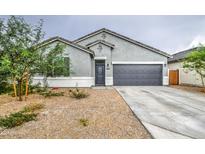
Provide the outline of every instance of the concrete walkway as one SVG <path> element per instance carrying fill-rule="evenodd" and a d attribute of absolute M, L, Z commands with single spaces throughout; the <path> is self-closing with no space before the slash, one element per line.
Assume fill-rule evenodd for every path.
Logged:
<path fill-rule="evenodd" d="M 154 138 L 205 138 L 205 94 L 195 93 L 189 92 L 173 88 L 160 86 L 150 87 L 152 86 L 123 87 L 115 87 L 116 89 L 121 95 L 136 115 L 150 132 Z"/>

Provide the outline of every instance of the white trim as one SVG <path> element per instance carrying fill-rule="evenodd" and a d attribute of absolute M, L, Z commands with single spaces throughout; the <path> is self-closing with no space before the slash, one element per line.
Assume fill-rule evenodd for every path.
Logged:
<path fill-rule="evenodd" d="M 112 64 L 165 64 L 165 62 L 161 61 L 113 61 Z"/>
<path fill-rule="evenodd" d="M 107 42 L 100 40 L 97 41 L 93 43 L 89 43 L 89 44 L 85 46 L 90 47 L 91 47 L 97 44 L 102 44 L 111 48 L 115 48 L 113 47 L 116 46 L 109 43 L 109 45 Z"/>
<path fill-rule="evenodd" d="M 98 60 L 106 60 L 108 58 L 106 57 L 96 57 L 93 59 Z"/>

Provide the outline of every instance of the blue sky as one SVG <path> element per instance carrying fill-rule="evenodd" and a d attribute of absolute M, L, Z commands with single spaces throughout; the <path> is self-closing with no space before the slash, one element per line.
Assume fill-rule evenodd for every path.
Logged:
<path fill-rule="evenodd" d="M 33 24 L 37 23 L 39 19 L 43 19 L 44 23 L 43 30 L 46 32 L 45 39 L 51 37 L 56 36 L 60 36 L 72 41 L 73 40 L 101 28 L 107 28 L 136 40 L 152 46 L 169 53 L 172 53 L 189 48 L 196 45 L 200 42 L 205 43 L 205 16 L 142 16 L 138 15 L 134 16 L 95 16 L 90 16 L 23 16 L 29 23 Z M 7 18 L 7 16 L 0 16 L 1 18 Z"/>

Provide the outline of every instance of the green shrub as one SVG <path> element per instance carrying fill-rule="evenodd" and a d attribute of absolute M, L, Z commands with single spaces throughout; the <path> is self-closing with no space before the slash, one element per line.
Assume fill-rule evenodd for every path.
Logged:
<path fill-rule="evenodd" d="M 1 116 L 0 121 L 0 127 L 7 128 L 11 128 L 21 125 L 26 122 L 33 121 L 31 120 L 36 120 L 36 118 L 37 114 L 33 113 L 31 113 L 27 114 L 20 111 L 20 112 L 13 113 L 8 116 L 3 117 L 3 119 Z"/>
<path fill-rule="evenodd" d="M 5 93 L 7 93 L 12 91 L 12 85 L 8 82 L 8 78 L 10 74 L 8 70 L 1 70 L 0 68 L 0 94 Z M 1 65 L 0 63 L 0 67 L 1 69 Z"/>
<path fill-rule="evenodd" d="M 45 105 L 43 104 L 31 104 L 23 108 L 22 112 L 24 113 L 27 112 L 27 113 L 30 112 L 34 112 L 43 108 L 44 108 Z"/>
<path fill-rule="evenodd" d="M 38 83 L 34 85 L 30 83 L 29 84 L 29 93 L 42 92 L 44 90 L 41 86 L 40 87 L 41 83 Z"/>
<path fill-rule="evenodd" d="M 87 93 L 82 90 L 79 90 L 77 87 L 76 89 L 70 90 L 69 91 L 69 95 L 74 98 L 79 99 L 85 98 L 89 96 Z"/>
<path fill-rule="evenodd" d="M 9 93 L 11 93 L 13 90 L 12 85 L 7 83 L 6 81 L 1 81 L 0 84 L 0 94 Z"/>
<path fill-rule="evenodd" d="M 84 127 L 88 126 L 89 122 L 88 119 L 80 119 L 79 121 L 81 125 L 86 126 Z"/>
<path fill-rule="evenodd" d="M 32 84 L 32 81 L 29 81 L 29 89 L 28 93 L 39 93 L 47 91 L 47 87 L 41 87 L 41 83 L 40 82 L 36 84 Z M 26 85 L 24 81 L 23 89 L 22 92 L 25 93 L 26 89 L 25 90 Z"/>
<path fill-rule="evenodd" d="M 28 122 L 34 120 L 36 120 L 36 118 L 38 114 L 34 112 L 43 108 L 44 108 L 44 104 L 31 104 L 27 106 L 23 108 L 24 109 L 20 111 L 15 113 L 11 113 L 9 116 L 1 117 L 0 118 L 0 127 L 6 128 L 8 128 L 6 129 L 11 128 L 22 125 L 23 123 Z"/>
<path fill-rule="evenodd" d="M 64 96 L 64 92 L 52 92 L 51 90 L 49 91 L 41 92 L 40 95 L 43 95 L 45 97 L 60 96 Z"/>

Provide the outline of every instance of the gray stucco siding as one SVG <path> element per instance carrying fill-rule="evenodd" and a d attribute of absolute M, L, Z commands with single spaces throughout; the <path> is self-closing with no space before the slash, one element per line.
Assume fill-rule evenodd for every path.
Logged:
<path fill-rule="evenodd" d="M 92 75 L 92 60 L 90 54 L 87 53 L 83 51 L 73 47 L 69 46 L 67 46 L 64 50 L 64 55 L 69 57 L 71 62 L 71 69 L 72 71 L 71 76 L 80 77 L 91 77 Z"/>
<path fill-rule="evenodd" d="M 105 71 L 106 69 L 105 74 L 107 77 L 112 77 L 112 52 L 111 48 L 105 45 L 98 43 L 100 44 L 97 44 L 91 47 L 90 49 L 94 51 L 95 53 L 95 55 L 96 59 L 98 57 L 106 57 L 105 62 Z M 99 49 L 99 45 L 101 45 L 102 49 L 100 51 Z M 95 66 L 95 63 L 94 64 Z"/>
<path fill-rule="evenodd" d="M 131 62 L 129 61 L 142 62 L 164 62 L 165 65 L 163 67 L 163 75 L 166 76 L 167 76 L 167 57 L 165 56 L 150 50 L 140 46 L 134 44 L 123 39 L 107 33 L 104 34 L 106 34 L 105 36 L 107 37 L 103 37 L 102 33 L 98 33 L 100 34 L 95 35 L 80 42 L 77 43 L 84 46 L 86 45 L 97 40 L 104 40 L 115 45 L 114 49 L 112 51 L 112 62 L 115 61 L 124 61 Z"/>
<path fill-rule="evenodd" d="M 71 63 L 70 68 L 71 66 L 71 77 L 92 77 L 92 59 L 89 53 L 86 52 L 74 47 L 67 44 L 64 45 L 66 45 L 63 52 L 63 57 L 69 57 Z M 58 42 L 54 42 L 50 44 L 49 47 L 54 47 L 57 43 Z M 46 51 L 49 52 L 49 50 Z"/>

